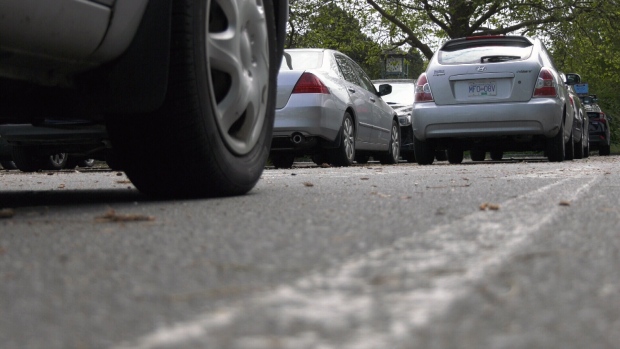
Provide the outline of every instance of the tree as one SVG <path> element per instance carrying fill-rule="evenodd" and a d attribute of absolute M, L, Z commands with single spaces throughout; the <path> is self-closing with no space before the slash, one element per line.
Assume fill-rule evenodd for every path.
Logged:
<path fill-rule="evenodd" d="M 359 64 L 373 78 L 379 77 L 381 70 L 381 46 L 362 32 L 362 28 L 356 18 L 332 1 L 301 1 L 291 1 L 291 13 L 289 21 L 287 48 L 324 48 L 337 50 L 347 55 Z"/>

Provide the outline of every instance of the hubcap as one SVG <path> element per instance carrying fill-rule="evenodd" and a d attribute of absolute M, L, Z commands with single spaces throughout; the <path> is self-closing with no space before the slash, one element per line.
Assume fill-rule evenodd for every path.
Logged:
<path fill-rule="evenodd" d="M 393 126 L 392 131 L 392 154 L 394 157 L 394 159 L 398 160 L 399 155 L 400 147 L 398 136 L 398 131 L 397 126 Z"/>
<path fill-rule="evenodd" d="M 215 107 L 215 119 L 223 140 L 230 150 L 238 155 L 244 155 L 250 152 L 258 142 L 265 120 L 269 86 L 269 47 L 265 11 L 262 0 L 210 0 L 206 42 L 207 66 L 210 72 L 211 98 Z"/>
<path fill-rule="evenodd" d="M 353 125 L 350 118 L 346 118 L 344 124 L 343 129 L 344 135 L 343 139 L 345 150 L 345 154 L 349 160 L 353 161 L 354 155 L 354 132 Z"/>

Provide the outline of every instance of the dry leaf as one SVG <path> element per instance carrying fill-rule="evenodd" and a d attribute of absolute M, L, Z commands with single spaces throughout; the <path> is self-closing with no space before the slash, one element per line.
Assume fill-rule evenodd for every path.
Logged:
<path fill-rule="evenodd" d="M 367 177 L 364 177 L 360 178 L 360 180 L 369 180 L 369 178 Z"/>
<path fill-rule="evenodd" d="M 65 184 L 61 184 L 57 187 L 60 189 L 64 189 L 65 188 Z"/>
<path fill-rule="evenodd" d="M 332 166 L 327 163 L 322 163 L 320 167 L 324 168 L 328 168 Z"/>
<path fill-rule="evenodd" d="M 116 183 L 121 184 L 131 184 L 131 181 L 129 180 L 119 180 L 117 181 L 116 182 Z"/>
<path fill-rule="evenodd" d="M 13 209 L 11 208 L 2 208 L 4 209 L 0 209 L 0 218 L 11 218 L 13 217 L 15 213 Z"/>
<path fill-rule="evenodd" d="M 569 206 L 571 205 L 570 201 L 562 200 L 559 203 L 560 206 Z"/>
<path fill-rule="evenodd" d="M 500 207 L 498 204 L 488 203 L 484 203 L 479 206 L 480 210 L 491 210 L 496 211 L 500 209 Z"/>
<path fill-rule="evenodd" d="M 313 183 L 307 182 L 302 183 L 305 185 L 303 186 L 309 187 L 313 187 L 314 185 Z"/>
<path fill-rule="evenodd" d="M 97 221 L 104 222 L 126 222 L 147 221 L 153 221 L 156 219 L 151 216 L 131 214 L 120 214 L 116 213 L 114 209 L 110 209 L 107 213 L 102 216 L 97 217 Z"/>

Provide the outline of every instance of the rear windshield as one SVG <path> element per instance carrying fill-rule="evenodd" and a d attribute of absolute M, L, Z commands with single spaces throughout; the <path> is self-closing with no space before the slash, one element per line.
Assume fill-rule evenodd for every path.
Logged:
<path fill-rule="evenodd" d="M 527 59 L 531 55 L 533 48 L 531 45 L 526 47 L 504 46 L 485 46 L 467 47 L 462 49 L 446 51 L 442 50 L 439 51 L 438 58 L 440 64 L 465 64 L 488 63 L 493 63 Z"/>
<path fill-rule="evenodd" d="M 318 68 L 322 66 L 323 58 L 323 51 L 285 51 L 284 54 L 281 65 L 280 70 L 299 70 L 314 69 Z"/>

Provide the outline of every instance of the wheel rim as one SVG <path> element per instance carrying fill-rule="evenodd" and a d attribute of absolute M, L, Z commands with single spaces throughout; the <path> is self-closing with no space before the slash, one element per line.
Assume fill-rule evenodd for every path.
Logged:
<path fill-rule="evenodd" d="M 206 61 L 210 74 L 210 97 L 213 102 L 216 122 L 223 141 L 232 152 L 238 155 L 244 155 L 250 152 L 258 142 L 265 120 L 269 88 L 269 48 L 266 18 L 262 0 L 211 0 L 207 24 L 206 51 Z"/>
<path fill-rule="evenodd" d="M 394 159 L 397 160 L 399 156 L 400 145 L 399 140 L 398 134 L 398 130 L 396 125 L 393 125 L 392 130 L 392 149 L 391 149 Z"/>
<path fill-rule="evenodd" d="M 354 131 L 352 122 L 350 118 L 346 118 L 343 127 L 343 139 L 346 157 L 353 162 L 354 156 Z"/>
<path fill-rule="evenodd" d="M 66 157 L 66 154 L 64 153 L 59 153 L 50 156 L 50 160 L 53 164 L 57 166 L 61 166 L 63 163 Z"/>

